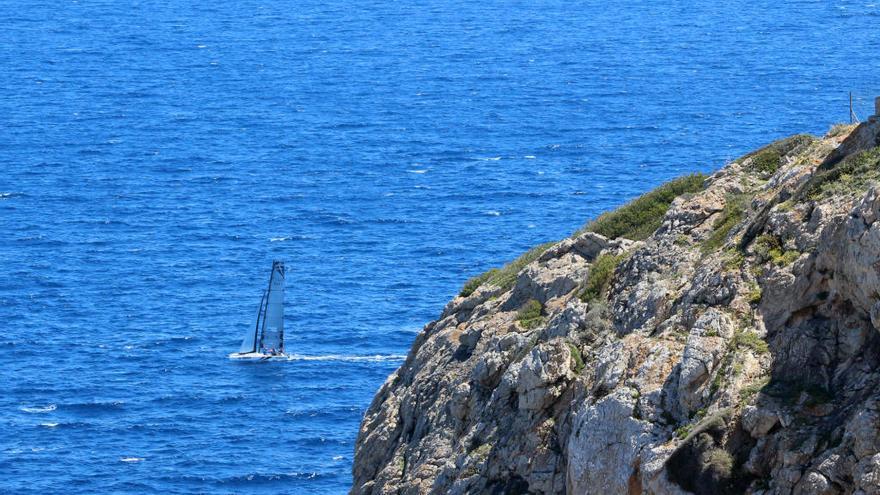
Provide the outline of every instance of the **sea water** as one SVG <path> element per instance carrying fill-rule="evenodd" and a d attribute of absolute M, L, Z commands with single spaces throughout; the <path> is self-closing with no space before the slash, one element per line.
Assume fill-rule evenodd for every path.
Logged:
<path fill-rule="evenodd" d="M 857 116 L 870 115 L 878 85 L 880 8 L 874 1 L 620 2 L 426 0 L 422 2 L 312 0 L 211 2 L 86 0 L 51 2 L 0 0 L 0 457 L 0 493 L 343 493 L 350 487 L 354 445 L 362 415 L 385 378 L 399 366 L 418 332 L 460 288 L 466 278 L 508 261 L 535 244 L 565 237 L 587 220 L 677 175 L 709 171 L 772 139 L 798 132 L 822 133 L 834 122 L 849 121 L 848 91 L 855 91 Z M 227 360 L 254 318 L 274 258 L 287 263 L 287 362 L 250 363 Z"/>

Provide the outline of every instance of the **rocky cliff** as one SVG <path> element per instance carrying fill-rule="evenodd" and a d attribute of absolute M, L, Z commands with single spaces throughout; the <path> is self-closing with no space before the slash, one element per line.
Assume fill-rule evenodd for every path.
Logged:
<path fill-rule="evenodd" d="M 536 248 L 508 266 L 476 278 L 418 336 L 404 364 L 384 384 L 364 417 L 356 448 L 353 494 L 481 493 L 653 493 L 657 494 L 790 493 L 803 494 L 880 493 L 880 185 L 880 124 L 874 119 L 858 126 L 837 126 L 823 138 L 801 135 L 782 140 L 730 163 L 709 177 L 690 176 L 672 182 L 592 222 L 572 238 Z"/>

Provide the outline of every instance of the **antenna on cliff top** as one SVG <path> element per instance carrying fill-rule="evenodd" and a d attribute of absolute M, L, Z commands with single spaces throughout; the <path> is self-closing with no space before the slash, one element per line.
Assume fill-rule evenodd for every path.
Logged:
<path fill-rule="evenodd" d="M 851 91 L 849 93 L 849 106 L 850 120 L 850 124 L 857 123 L 859 123 L 859 120 L 856 115 L 853 109 L 853 95 Z"/>

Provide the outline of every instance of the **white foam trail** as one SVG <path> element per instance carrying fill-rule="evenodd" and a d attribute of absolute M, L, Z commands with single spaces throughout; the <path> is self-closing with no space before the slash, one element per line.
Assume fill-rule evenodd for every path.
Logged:
<path fill-rule="evenodd" d="M 51 428 L 57 427 L 59 423 L 51 422 L 47 422 L 45 423 L 41 423 L 40 426 Z"/>
<path fill-rule="evenodd" d="M 417 174 L 424 174 L 429 170 L 425 169 L 415 169 L 413 170 L 407 170 L 407 172 Z"/>
<path fill-rule="evenodd" d="M 484 161 L 497 161 L 501 160 L 501 156 L 498 156 L 494 157 L 490 157 L 478 158 L 479 160 Z"/>
<path fill-rule="evenodd" d="M 285 241 L 291 239 L 288 237 L 273 237 L 268 240 L 271 242 Z"/>
<path fill-rule="evenodd" d="M 407 356 L 403 355 L 339 355 L 335 354 L 327 355 L 309 355 L 293 354 L 288 356 L 288 360 L 293 361 L 334 361 L 357 362 L 377 362 L 400 361 L 404 360 Z"/>
<path fill-rule="evenodd" d="M 144 458 L 136 457 L 124 457 L 120 458 L 121 463 L 122 462 L 132 463 L 136 462 L 140 462 L 144 460 Z"/>
<path fill-rule="evenodd" d="M 527 159 L 534 159 L 537 157 L 533 155 L 525 155 L 524 158 Z"/>
<path fill-rule="evenodd" d="M 500 216 L 501 214 L 501 212 L 493 210 L 489 210 L 491 211 L 485 211 L 484 213 L 490 216 Z"/>
<path fill-rule="evenodd" d="M 57 406 L 54 404 L 50 404 L 42 407 L 20 407 L 19 409 L 24 412 L 31 413 L 43 413 L 50 412 L 56 410 Z"/>

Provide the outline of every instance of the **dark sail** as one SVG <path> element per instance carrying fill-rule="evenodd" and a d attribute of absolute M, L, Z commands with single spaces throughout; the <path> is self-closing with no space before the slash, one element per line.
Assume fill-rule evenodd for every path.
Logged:
<path fill-rule="evenodd" d="M 266 296 L 265 308 L 261 324 L 262 327 L 258 344 L 258 352 L 267 353 L 278 353 L 283 352 L 283 338 L 284 274 L 284 264 L 280 261 L 274 261 L 270 277 L 269 286 Z"/>

